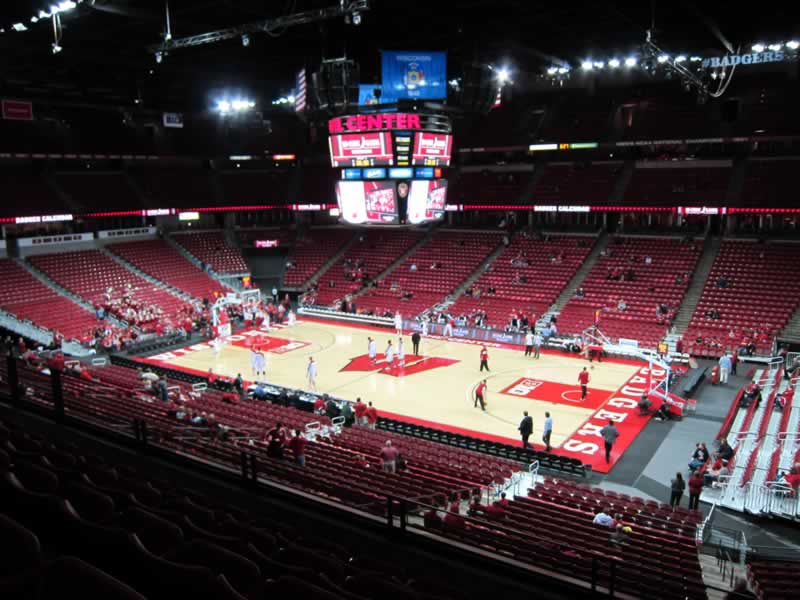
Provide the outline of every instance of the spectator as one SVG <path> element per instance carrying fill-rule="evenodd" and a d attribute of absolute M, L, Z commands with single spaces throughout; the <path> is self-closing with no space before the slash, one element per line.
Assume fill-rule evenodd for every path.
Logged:
<path fill-rule="evenodd" d="M 368 468 L 370 465 L 368 461 L 364 455 L 362 454 L 358 454 L 354 462 L 355 465 L 365 468 Z"/>
<path fill-rule="evenodd" d="M 435 498 L 432 501 L 433 506 L 427 511 L 423 515 L 424 527 L 427 529 L 441 530 L 443 526 L 443 520 L 439 515 L 440 501 Z"/>
<path fill-rule="evenodd" d="M 613 517 L 609 514 L 611 510 L 605 509 L 598 509 L 598 511 L 593 519 L 593 523 L 605 527 L 611 527 L 614 525 L 614 521 Z"/>
<path fill-rule="evenodd" d="M 267 391 L 265 386 L 263 382 L 257 382 L 256 386 L 253 392 L 253 397 L 258 400 L 262 401 L 266 400 L 267 395 Z"/>
<path fill-rule="evenodd" d="M 688 465 L 689 469 L 694 472 L 705 464 L 709 457 L 709 453 L 705 444 L 701 442 L 697 442 L 696 448 Z"/>
<path fill-rule="evenodd" d="M 481 497 L 479 493 L 473 496 L 467 511 L 468 516 L 476 516 L 486 514 L 487 506 L 481 504 Z"/>
<path fill-rule="evenodd" d="M 268 444 L 267 449 L 267 456 L 274 458 L 283 458 L 284 443 L 286 437 L 286 433 L 282 423 L 278 422 L 274 428 L 267 433 L 267 440 Z"/>
<path fill-rule="evenodd" d="M 486 507 L 484 513 L 487 519 L 494 521 L 501 521 L 505 519 L 506 515 L 506 511 L 504 507 L 499 504 L 499 502 L 495 502 Z"/>
<path fill-rule="evenodd" d="M 652 402 L 650 401 L 647 393 L 643 393 L 638 404 L 639 412 L 639 416 L 645 416 L 649 414 L 652 406 Z"/>
<path fill-rule="evenodd" d="M 288 447 L 292 452 L 296 463 L 302 467 L 305 467 L 305 449 L 307 442 L 306 438 L 302 434 L 301 430 L 295 428 L 294 435 L 288 443 Z"/>
<path fill-rule="evenodd" d="M 380 457 L 382 461 L 383 471 L 389 473 L 395 473 L 396 471 L 397 460 L 399 453 L 398 449 L 392 445 L 391 440 L 387 440 L 380 453 Z"/>
<path fill-rule="evenodd" d="M 724 478 L 729 477 L 731 473 L 729 466 L 729 462 L 726 460 L 721 460 L 719 468 L 716 469 L 712 466 L 704 475 L 704 481 L 706 485 L 710 485 L 713 487 L 719 487 L 720 483 L 724 482 Z"/>
<path fill-rule="evenodd" d="M 321 416 L 325 414 L 326 405 L 325 401 L 323 397 L 316 397 L 314 404 L 314 414 Z"/>
<path fill-rule="evenodd" d="M 732 367 L 732 362 L 730 356 L 726 353 L 719 359 L 720 375 L 720 384 L 726 384 Z"/>
<path fill-rule="evenodd" d="M 724 461 L 729 461 L 733 457 L 734 451 L 727 441 L 727 439 L 723 439 L 720 444 L 719 448 L 716 454 L 716 457 Z"/>
<path fill-rule="evenodd" d="M 157 393 L 160 399 L 165 403 L 169 402 L 169 395 L 167 383 L 166 379 L 163 375 L 158 379 L 157 388 Z"/>
<path fill-rule="evenodd" d="M 460 506 L 458 500 L 452 501 L 446 514 L 443 520 L 444 525 L 448 528 L 453 529 L 465 529 L 466 523 L 464 519 L 460 514 Z"/>
<path fill-rule="evenodd" d="M 581 287 L 580 286 L 576 292 L 576 298 L 582 299 L 585 298 L 585 292 L 583 288 Z"/>
<path fill-rule="evenodd" d="M 655 415 L 655 418 L 660 421 L 667 421 L 671 419 L 671 414 L 668 403 L 664 400 Z"/>
<path fill-rule="evenodd" d="M 601 429 L 599 434 L 604 438 L 605 454 L 605 459 L 607 463 L 610 462 L 611 453 L 616 440 L 620 435 L 619 431 L 615 426 L 613 420 L 609 419 L 608 424 Z"/>
<path fill-rule="evenodd" d="M 332 419 L 340 416 L 341 411 L 338 404 L 334 400 L 334 399 L 329 397 L 325 405 L 325 414 L 328 418 Z"/>
<path fill-rule="evenodd" d="M 628 537 L 632 530 L 630 527 L 622 524 L 616 524 L 609 538 L 609 542 L 612 546 L 619 547 L 628 545 Z"/>
<path fill-rule="evenodd" d="M 241 373 L 238 373 L 234 381 L 233 386 L 240 398 L 244 398 L 244 383 L 242 378 Z"/>
<path fill-rule="evenodd" d="M 689 509 L 699 509 L 699 498 L 702 492 L 702 489 L 706 483 L 703 475 L 700 471 L 694 471 L 688 481 L 689 495 Z"/>
<path fill-rule="evenodd" d="M 354 411 L 351 402 L 344 402 L 341 409 L 341 416 L 345 419 L 344 424 L 347 428 L 353 425 L 355 421 Z"/>
<path fill-rule="evenodd" d="M 367 421 L 366 416 L 367 407 L 362 401 L 360 397 L 358 397 L 353 408 L 354 410 L 355 420 L 356 424 L 363 426 L 367 425 Z"/>
<path fill-rule="evenodd" d="M 377 423 L 378 417 L 377 410 L 373 406 L 371 401 L 370 401 L 365 412 L 365 417 L 367 422 L 367 426 L 371 429 L 375 429 Z"/>
<path fill-rule="evenodd" d="M 686 483 L 681 473 L 677 472 L 675 478 L 671 480 L 671 489 L 670 504 L 673 508 L 679 506 L 683 494 L 686 487 Z"/>

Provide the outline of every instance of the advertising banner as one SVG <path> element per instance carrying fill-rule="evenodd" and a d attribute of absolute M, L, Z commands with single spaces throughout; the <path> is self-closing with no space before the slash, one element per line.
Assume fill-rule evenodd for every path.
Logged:
<path fill-rule="evenodd" d="M 446 52 L 387 51 L 382 51 L 382 88 L 385 93 L 398 99 L 446 99 L 447 85 Z"/>

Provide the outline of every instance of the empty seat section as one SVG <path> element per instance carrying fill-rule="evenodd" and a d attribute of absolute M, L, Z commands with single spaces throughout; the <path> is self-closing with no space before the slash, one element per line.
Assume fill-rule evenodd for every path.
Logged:
<path fill-rule="evenodd" d="M 339 260 L 330 267 L 318 282 L 317 303 L 327 305 L 361 289 L 362 283 L 358 280 L 357 271 L 359 265 L 367 279 L 373 279 L 382 273 L 396 260 L 423 238 L 424 233 L 416 231 L 370 229 L 358 233 L 358 237 Z"/>
<path fill-rule="evenodd" d="M 679 238 L 629 237 L 618 236 L 611 239 L 606 250 L 581 283 L 585 296 L 570 299 L 558 317 L 558 332 L 579 334 L 594 323 L 596 310 L 600 311 L 599 327 L 602 332 L 612 338 L 636 339 L 643 347 L 654 348 L 666 333 L 669 321 L 678 310 L 701 252 L 699 241 L 685 242 Z M 666 312 L 659 314 L 656 308 L 665 304 Z"/>
<path fill-rule="evenodd" d="M 624 203 L 636 206 L 724 206 L 732 173 L 731 161 L 699 161 L 674 163 L 665 161 L 638 162 L 624 195 Z"/>
<path fill-rule="evenodd" d="M 144 240 L 140 241 L 118 243 L 107 246 L 108 250 L 125 260 L 148 275 L 198 299 L 213 298 L 215 292 L 221 295 L 225 294 L 227 290 L 220 282 L 210 277 L 185 258 L 174 248 L 162 240 Z"/>
<path fill-rule="evenodd" d="M 508 321 L 511 313 L 522 313 L 528 315 L 540 315 L 549 308 L 569 282 L 590 252 L 596 239 L 589 236 L 549 236 L 545 239 L 520 234 L 515 236 L 508 247 L 495 259 L 490 268 L 477 279 L 466 295 L 462 295 L 449 310 L 453 315 L 463 315 L 470 318 L 479 312 L 486 315 L 484 324 L 494 328 L 502 328 Z"/>
<path fill-rule="evenodd" d="M 220 231 L 208 231 L 204 232 L 190 232 L 174 234 L 172 239 L 176 242 L 194 257 L 210 266 L 213 271 L 223 274 L 230 273 L 247 273 L 249 269 L 239 248 L 229 245 L 224 233 Z"/>
<path fill-rule="evenodd" d="M 724 352 L 751 343 L 755 344 L 758 354 L 770 353 L 773 339 L 786 324 L 800 303 L 797 282 L 800 277 L 800 263 L 798 259 L 798 245 L 790 243 L 773 243 L 761 244 L 751 240 L 724 240 L 715 260 L 696 308 L 684 336 L 684 348 L 694 354 L 712 357 L 720 356 Z"/>
<path fill-rule="evenodd" d="M 289 255 L 287 269 L 284 276 L 284 287 L 303 287 L 308 279 L 312 276 L 346 244 L 354 237 L 354 230 L 333 228 L 327 229 L 310 230 L 295 240 L 294 247 Z"/>
<path fill-rule="evenodd" d="M 81 337 L 89 332 L 97 323 L 96 316 L 79 305 L 61 295 L 40 281 L 12 259 L 0 259 L 0 279 L 3 283 L 0 287 L 0 307 L 22 320 L 28 320 L 39 326 L 63 334 L 67 340 Z"/>

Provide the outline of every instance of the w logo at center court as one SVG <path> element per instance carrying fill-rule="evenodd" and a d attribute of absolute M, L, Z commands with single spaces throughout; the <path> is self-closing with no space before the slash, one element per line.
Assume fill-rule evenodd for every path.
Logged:
<path fill-rule="evenodd" d="M 396 377 L 402 377 L 452 365 L 461 362 L 455 359 L 436 357 L 426 357 L 415 355 L 407 355 L 405 359 L 405 365 L 400 367 L 396 358 L 392 367 L 388 365 L 384 355 L 378 355 L 375 363 L 372 362 L 368 355 L 365 354 L 354 358 L 339 371 L 342 372 L 376 372 Z"/>

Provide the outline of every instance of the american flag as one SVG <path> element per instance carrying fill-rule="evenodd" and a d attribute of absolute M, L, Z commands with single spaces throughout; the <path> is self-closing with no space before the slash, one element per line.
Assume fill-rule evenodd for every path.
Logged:
<path fill-rule="evenodd" d="M 297 88 L 295 96 L 295 111 L 300 112 L 304 111 L 306 107 L 306 72 L 304 68 L 298 72 L 296 80 L 297 82 Z"/>

